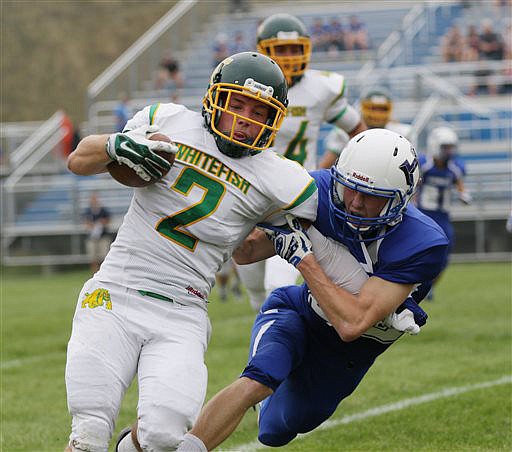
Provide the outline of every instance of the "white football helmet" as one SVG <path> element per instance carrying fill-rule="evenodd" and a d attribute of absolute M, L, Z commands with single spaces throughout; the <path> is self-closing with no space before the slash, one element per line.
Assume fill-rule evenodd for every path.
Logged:
<path fill-rule="evenodd" d="M 431 130 L 427 139 L 427 152 L 430 157 L 440 159 L 449 160 L 455 154 L 458 143 L 458 137 L 455 131 L 449 127 L 438 127 Z"/>
<path fill-rule="evenodd" d="M 389 130 L 376 128 L 362 132 L 351 139 L 340 156 L 337 162 L 331 169 L 332 184 L 331 182 L 330 210 L 331 222 L 336 219 L 338 227 L 345 231 L 341 234 L 346 236 L 346 225 L 357 235 L 353 239 L 361 241 L 373 240 L 383 237 L 391 232 L 390 228 L 383 228 L 383 226 L 394 226 L 402 220 L 402 214 L 415 191 L 420 178 L 420 174 L 416 151 L 409 141 L 401 135 Z M 345 187 L 367 194 L 387 198 L 388 200 L 378 217 L 372 218 L 362 217 L 346 212 L 343 197 Z M 365 237 L 359 236 L 362 232 Z"/>

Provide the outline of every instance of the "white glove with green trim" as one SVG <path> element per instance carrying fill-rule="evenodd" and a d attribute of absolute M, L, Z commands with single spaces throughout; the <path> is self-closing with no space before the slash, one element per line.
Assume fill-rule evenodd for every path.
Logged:
<path fill-rule="evenodd" d="M 109 157 L 121 164 L 126 165 L 135 171 L 140 178 L 147 181 L 160 179 L 171 167 L 170 163 L 154 151 L 165 152 L 175 154 L 179 150 L 175 144 L 162 141 L 152 141 L 147 138 L 159 130 L 158 126 L 154 125 L 145 125 L 130 131 L 122 133 L 116 133 L 109 136 L 106 145 L 106 152 Z"/>

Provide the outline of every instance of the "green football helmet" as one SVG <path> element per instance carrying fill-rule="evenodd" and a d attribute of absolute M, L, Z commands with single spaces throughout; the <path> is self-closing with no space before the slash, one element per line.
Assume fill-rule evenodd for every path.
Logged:
<path fill-rule="evenodd" d="M 257 33 L 257 50 L 261 53 L 268 56 L 277 62 L 283 71 L 290 87 L 301 78 L 309 63 L 311 56 L 311 40 L 304 24 L 296 17 L 292 15 L 283 13 L 273 15 L 264 20 L 258 28 Z M 279 48 L 282 46 L 294 46 L 294 53 L 283 55 Z"/>
<path fill-rule="evenodd" d="M 213 136 L 220 151 L 228 156 L 237 158 L 253 154 L 268 148 L 271 144 L 282 123 L 287 111 L 286 107 L 288 103 L 287 94 L 288 89 L 284 75 L 278 64 L 266 56 L 255 52 L 242 52 L 226 58 L 213 71 L 203 102 L 202 114 L 207 128 Z M 269 107 L 269 115 L 265 123 L 241 115 L 230 109 L 230 101 L 233 93 L 241 94 L 245 97 L 256 100 Z M 235 123 L 239 118 L 262 127 L 256 137 L 240 141 L 235 138 Z M 221 115 L 227 114 L 233 116 L 231 131 L 220 130 L 218 126 Z"/>
<path fill-rule="evenodd" d="M 390 93 L 384 88 L 380 87 L 376 87 L 368 90 L 361 98 L 361 113 L 364 121 L 369 128 L 385 128 L 386 124 L 390 121 L 393 107 L 393 102 Z"/>

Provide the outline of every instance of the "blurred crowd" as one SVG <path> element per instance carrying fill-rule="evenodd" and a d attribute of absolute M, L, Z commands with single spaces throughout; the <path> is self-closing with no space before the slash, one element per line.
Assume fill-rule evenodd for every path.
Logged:
<path fill-rule="evenodd" d="M 441 43 L 441 54 L 444 62 L 456 62 L 469 61 L 480 62 L 475 72 L 475 82 L 469 91 L 468 95 L 485 94 L 505 94 L 512 91 L 512 71 L 510 67 L 498 73 L 485 66 L 485 62 L 512 59 L 512 24 L 509 20 L 502 33 L 497 29 L 490 18 L 484 18 L 478 27 L 474 24 L 469 24 L 465 30 L 461 30 L 460 26 L 453 25 L 443 37 Z"/>
<path fill-rule="evenodd" d="M 503 34 L 495 30 L 491 19 L 486 18 L 481 21 L 480 28 L 473 24 L 467 26 L 466 30 L 461 30 L 458 25 L 453 25 L 442 38 L 441 49 L 442 57 L 444 62 L 476 61 L 479 60 L 495 60 L 510 59 L 512 55 L 512 27 L 509 22 Z"/>
<path fill-rule="evenodd" d="M 346 24 L 344 24 L 342 19 L 334 16 L 327 23 L 323 18 L 319 17 L 315 19 L 310 30 L 314 50 L 321 52 L 334 52 L 348 50 L 368 50 L 370 41 L 366 24 L 357 15 L 351 15 Z"/>

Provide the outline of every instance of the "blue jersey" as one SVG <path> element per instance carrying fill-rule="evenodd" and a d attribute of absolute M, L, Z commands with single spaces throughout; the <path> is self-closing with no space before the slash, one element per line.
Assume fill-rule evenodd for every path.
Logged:
<path fill-rule="evenodd" d="M 465 173 L 464 163 L 459 159 L 449 160 L 444 168 L 436 167 L 432 158 L 422 155 L 419 158 L 420 169 L 422 176 L 422 182 L 417 199 L 417 204 L 421 211 L 438 212 L 444 214 L 448 217 L 451 203 L 451 190 L 456 183 L 464 177 Z"/>
<path fill-rule="evenodd" d="M 370 243 L 354 241 L 350 235 L 352 231 L 347 227 L 347 237 L 340 237 L 336 230 L 337 225 L 331 222 L 329 216 L 329 189 L 331 182 L 329 170 L 320 170 L 311 173 L 317 183 L 318 191 L 318 205 L 317 218 L 314 225 L 322 234 L 341 242 L 349 249 L 351 253 L 361 264 L 367 273 L 395 283 L 419 285 L 413 295 L 416 302 L 420 302 L 430 289 L 432 281 L 436 278 L 446 263 L 448 241 L 446 236 L 437 223 L 422 213 L 410 203 L 404 213 L 402 221 L 394 227 L 391 233 L 383 238 Z"/>
<path fill-rule="evenodd" d="M 252 331 L 249 361 L 242 375 L 273 389 L 273 394 L 262 402 L 259 420 L 259 440 L 264 444 L 275 447 L 287 444 L 299 433 L 307 432 L 319 425 L 332 414 L 340 402 L 354 391 L 377 357 L 399 338 L 403 333 L 380 322 L 369 329 L 362 336 L 351 342 L 343 342 L 335 329 L 314 311 L 308 286 L 290 286 L 277 289 L 270 294 L 256 318 Z M 317 218 L 313 225 L 321 234 L 343 243 L 363 266 L 368 273 L 396 283 L 420 285 L 412 296 L 418 302 L 426 295 L 433 279 L 441 272 L 447 256 L 447 238 L 436 223 L 413 206 L 408 207 L 401 222 L 395 226 L 390 234 L 372 243 L 361 243 L 349 238 L 341 239 L 337 225 L 333 225 L 329 218 L 329 191 L 331 176 L 328 170 L 311 172 L 316 182 L 318 190 L 318 203 Z M 417 320 L 415 311 L 415 322 L 422 325 L 421 319 Z"/>

